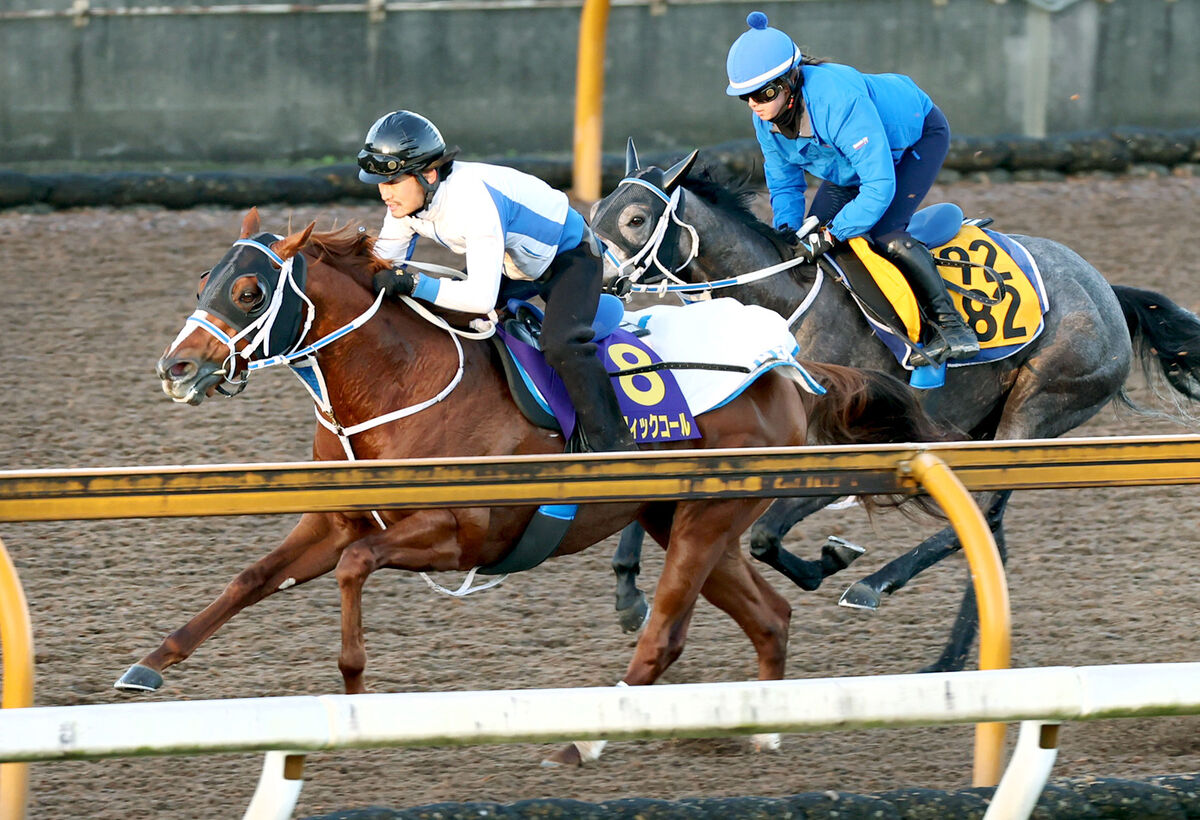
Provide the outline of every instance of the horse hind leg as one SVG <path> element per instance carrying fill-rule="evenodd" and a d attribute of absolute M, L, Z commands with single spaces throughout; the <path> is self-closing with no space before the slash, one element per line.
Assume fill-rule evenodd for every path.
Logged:
<path fill-rule="evenodd" d="M 969 573 L 959 611 L 947 641 L 938 659 L 933 663 L 922 668 L 920 672 L 937 672 L 960 671 L 965 667 L 966 661 L 976 637 L 979 624 L 977 604 L 974 586 Z M 998 519 L 993 529 L 997 550 L 1002 562 L 1007 562 L 1007 549 L 1002 520 Z"/>
<path fill-rule="evenodd" d="M 640 557 L 644 539 L 645 531 L 641 525 L 635 522 L 626 527 L 622 532 L 618 546 L 612 558 L 612 566 L 616 579 L 616 597 L 615 606 L 622 631 L 626 633 L 635 633 L 643 627 L 649 616 L 649 603 L 643 591 L 638 588 L 636 583 L 640 570 Z"/>
<path fill-rule="evenodd" d="M 782 537 L 801 520 L 838 500 L 841 496 L 777 499 L 751 528 L 750 555 L 772 567 L 806 591 L 817 590 L 825 578 L 846 568 L 865 552 L 862 548 L 838 538 L 831 536 L 822 549 L 822 557 L 815 561 L 802 559 L 782 548 Z"/>
<path fill-rule="evenodd" d="M 756 651 L 760 680 L 781 680 L 785 673 L 792 608 L 788 601 L 775 590 L 738 552 L 726 555 L 710 575 L 702 589 L 703 596 L 715 606 L 730 615 L 751 641 Z M 751 743 L 755 751 L 777 751 L 780 747 L 780 736 L 776 733 L 759 733 L 751 736 Z"/>

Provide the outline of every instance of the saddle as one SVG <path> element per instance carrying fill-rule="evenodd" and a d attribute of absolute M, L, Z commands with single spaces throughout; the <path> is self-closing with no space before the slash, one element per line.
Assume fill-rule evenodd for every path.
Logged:
<path fill-rule="evenodd" d="M 542 359 L 541 334 L 543 314 L 537 307 L 522 299 L 509 299 L 506 305 L 506 314 L 492 340 L 499 357 L 514 402 L 528 421 L 543 429 L 564 430 L 563 416 L 568 415 L 560 400 L 554 401 L 563 389 L 557 376 Z M 602 293 L 592 326 L 594 342 L 600 343 L 610 338 L 620 325 L 624 316 L 624 305 L 617 297 Z M 567 451 L 573 451 L 569 441 Z"/>
<path fill-rule="evenodd" d="M 985 363 L 1012 355 L 1037 337 L 1043 328 L 1042 316 L 1048 307 L 1040 274 L 1027 251 L 1012 238 L 986 229 L 991 219 L 964 219 L 962 209 L 951 203 L 942 203 L 917 211 L 907 228 L 910 234 L 929 248 L 959 313 L 979 337 L 981 352 L 970 360 L 947 364 L 956 367 Z M 894 354 L 899 364 L 912 372 L 911 385 L 925 390 L 943 385 L 946 367 L 931 367 L 919 354 L 922 325 L 917 302 L 905 277 L 890 261 L 876 253 L 864 239 L 858 236 L 825 258 L 838 280 L 849 289 L 872 329 Z"/>

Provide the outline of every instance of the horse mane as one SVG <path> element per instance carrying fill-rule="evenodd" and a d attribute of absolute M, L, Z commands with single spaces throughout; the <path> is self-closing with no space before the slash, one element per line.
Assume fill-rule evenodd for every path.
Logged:
<path fill-rule="evenodd" d="M 357 224 L 349 224 L 340 228 L 312 234 L 303 249 L 313 256 L 316 261 L 324 262 L 349 275 L 370 289 L 373 273 L 392 267 L 390 263 L 375 254 L 374 249 L 377 238 Z"/>
<path fill-rule="evenodd" d="M 761 220 L 751 211 L 750 204 L 757 193 L 747 185 L 749 180 L 724 182 L 716 178 L 708 167 L 704 167 L 688 176 L 683 185 L 689 192 L 697 196 L 734 221 L 752 230 L 770 241 L 780 253 L 781 258 L 790 258 L 791 254 L 784 234 Z"/>

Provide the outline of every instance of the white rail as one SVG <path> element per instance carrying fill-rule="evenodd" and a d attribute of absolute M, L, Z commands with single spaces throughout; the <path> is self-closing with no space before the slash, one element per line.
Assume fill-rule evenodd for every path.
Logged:
<path fill-rule="evenodd" d="M 695 736 L 1022 721 L 1065 721 L 1200 713 L 1200 663 L 1086 666 L 759 682 L 563 689 L 316 696 L 27 708 L 0 711 L 0 761 L 41 761 L 128 756 L 281 750 L 310 751 L 352 748 Z M 1025 744 L 1038 759 L 1022 761 L 1019 750 L 1011 765 L 1027 773 L 1022 784 L 1011 778 L 997 793 L 1011 809 L 994 800 L 988 818 L 1027 816 L 1049 773 L 1046 749 L 1032 742 Z M 294 803 L 300 787 L 283 788 L 265 772 L 260 787 Z M 287 817 L 292 807 L 255 799 L 261 816 Z"/>

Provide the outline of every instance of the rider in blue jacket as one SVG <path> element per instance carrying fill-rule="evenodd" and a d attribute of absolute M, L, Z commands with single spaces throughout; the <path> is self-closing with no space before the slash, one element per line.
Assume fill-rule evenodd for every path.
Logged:
<path fill-rule="evenodd" d="M 970 358 L 980 351 L 977 339 L 957 313 L 929 251 L 907 233 L 906 226 L 934 182 L 949 150 L 950 130 L 944 114 L 909 77 L 897 74 L 864 74 L 851 67 L 804 56 L 788 34 L 769 26 L 765 13 L 753 12 L 747 18 L 748 29 L 733 44 L 727 56 L 728 95 L 739 97 L 750 105 L 755 133 L 764 156 L 764 170 L 777 230 L 794 232 L 805 220 L 805 171 L 822 180 L 808 212 L 819 219 L 819 228 L 800 240 L 814 259 L 838 242 L 863 235 L 905 275 L 923 309 L 939 330 L 925 345 L 925 354 L 935 362 Z"/>
<path fill-rule="evenodd" d="M 601 291 L 603 268 L 601 247 L 581 216 L 569 203 L 567 196 L 534 176 L 503 166 L 453 160 L 457 150 L 448 150 L 439 130 L 425 116 L 401 109 L 383 116 L 370 128 L 358 157 L 360 181 L 376 185 L 388 211 L 374 252 L 396 266 L 375 276 L 375 287 L 393 297 L 411 296 L 451 310 L 485 315 L 497 305 L 503 283 L 518 281 L 545 299 L 545 309 L 540 340 L 545 357 L 561 380 L 574 405 L 584 450 L 606 451 L 636 449 L 605 368 L 596 353 L 592 327 Z M 466 279 L 459 280 L 426 276 L 403 264 L 410 259 L 419 237 L 424 237 L 466 257 Z"/>

